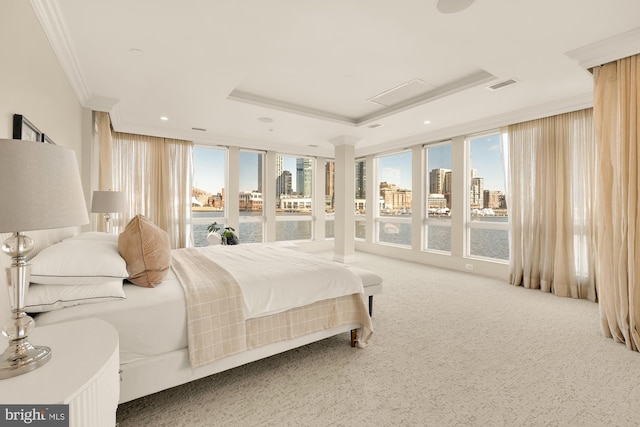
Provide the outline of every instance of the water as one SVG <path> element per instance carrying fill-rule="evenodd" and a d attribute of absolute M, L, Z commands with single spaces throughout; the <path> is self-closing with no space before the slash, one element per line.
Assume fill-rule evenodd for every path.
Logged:
<path fill-rule="evenodd" d="M 276 241 L 301 240 L 311 240 L 313 231 L 313 225 L 312 221 L 285 221 L 276 221 Z M 207 219 L 207 223 L 197 224 L 193 224 L 194 240 L 194 246 L 205 246 L 209 244 L 206 238 L 208 234 L 208 226 L 215 221 L 219 224 L 220 228 L 224 227 L 221 223 L 224 213 L 220 211 L 193 211 L 193 219 Z M 257 243 L 263 241 L 263 222 L 240 222 L 239 228 L 236 232 L 241 243 Z M 330 238 L 334 236 L 334 221 L 326 221 L 325 226 L 325 236 Z M 239 215 L 244 217 L 257 216 L 261 216 L 260 212 L 243 212 Z M 294 215 L 296 214 L 279 213 L 278 216 Z"/>
<path fill-rule="evenodd" d="M 485 257 L 508 261 L 509 257 L 508 230 L 500 230 L 471 228 L 470 233 L 470 242 L 469 249 L 472 256 Z M 276 241 L 299 240 L 308 240 L 312 238 L 312 221 L 276 221 Z M 411 247 L 411 224 L 395 223 L 386 226 L 380 222 L 379 231 L 379 242 Z M 429 225 L 427 231 L 427 249 L 447 252 L 451 252 L 451 227 L 445 226 Z M 194 240 L 195 246 L 205 246 L 209 244 L 206 238 L 208 234 L 207 226 L 215 221 L 220 222 L 224 214 L 218 211 L 193 211 L 193 219 L 200 219 L 207 218 L 207 222 L 203 224 L 193 224 Z M 241 243 L 248 243 L 261 242 L 264 229 L 262 222 L 241 222 L 237 233 Z M 357 220 L 356 225 L 356 238 L 365 239 L 366 221 Z M 507 222 L 508 217 L 476 217 L 473 221 L 494 222 Z M 326 221 L 325 232 L 328 239 L 334 237 L 334 221 Z M 241 212 L 241 216 L 261 216 L 256 212 Z"/>

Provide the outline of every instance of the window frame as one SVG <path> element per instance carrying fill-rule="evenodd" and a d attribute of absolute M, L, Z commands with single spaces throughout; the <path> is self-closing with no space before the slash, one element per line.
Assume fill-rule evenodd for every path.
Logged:
<path fill-rule="evenodd" d="M 195 225 L 208 225 L 214 222 L 218 222 L 222 227 L 229 223 L 228 205 L 225 199 L 224 208 L 222 212 L 222 217 L 206 218 L 195 218 L 193 214 L 193 208 L 191 211 L 192 215 L 191 216 L 192 242 L 195 246 Z M 225 169 L 224 174 L 224 180 L 222 189 L 228 188 L 229 178 L 229 148 L 225 146 L 211 146 L 200 144 L 194 144 L 194 157 L 196 154 L 195 149 L 200 148 L 223 151 L 224 153 L 224 165 Z M 195 177 L 195 161 L 194 164 L 194 170 L 193 172 Z"/>
<path fill-rule="evenodd" d="M 388 224 L 393 225 L 412 225 L 412 213 L 406 216 L 394 215 L 380 215 L 380 207 L 385 204 L 380 195 L 380 159 L 383 157 L 388 157 L 405 154 L 412 156 L 413 154 L 411 149 L 404 149 L 395 151 L 376 154 L 373 159 L 375 184 L 376 193 L 375 198 L 376 202 L 376 208 L 374 212 L 374 220 L 372 225 L 374 226 L 374 243 L 389 246 L 401 248 L 407 248 L 411 249 L 412 244 L 411 240 L 407 244 L 403 244 L 381 241 L 380 238 L 380 228 L 384 227 Z M 409 190 L 413 192 L 413 181 Z M 411 232 L 409 232 L 410 240 L 413 237 Z"/>
<path fill-rule="evenodd" d="M 275 219 L 276 225 L 276 234 L 275 241 L 287 241 L 300 242 L 313 241 L 315 238 L 315 225 L 318 208 L 315 198 L 315 186 L 314 182 L 318 164 L 317 158 L 311 156 L 276 153 L 276 156 L 295 158 L 297 164 L 297 159 L 307 159 L 311 161 L 312 172 L 311 175 L 312 180 L 311 185 L 311 193 L 310 197 L 311 203 L 311 209 L 309 214 L 291 215 L 285 215 L 279 214 L 278 210 L 280 205 L 280 194 L 274 194 L 278 201 L 276 205 Z M 278 240 L 277 235 L 278 231 L 277 226 L 277 222 L 311 222 L 310 228 L 311 232 L 309 238 L 282 240 Z M 322 212 L 324 212 L 324 202 L 322 205 Z M 276 180 L 278 179 L 276 170 Z M 296 186 L 298 185 L 296 176 Z M 277 190 L 277 185 L 274 186 Z"/>
<path fill-rule="evenodd" d="M 264 185 L 266 176 L 265 171 L 267 151 L 240 148 L 239 151 L 240 160 L 242 160 L 242 153 L 252 153 L 262 155 L 261 160 L 262 164 L 261 171 L 262 176 L 258 176 L 258 180 L 261 180 L 263 188 L 261 192 L 262 196 L 262 208 L 261 215 L 242 215 L 239 209 L 238 216 L 238 224 L 240 228 L 243 224 L 256 223 L 262 223 L 262 228 L 261 239 L 258 243 L 266 241 L 266 229 L 267 219 L 264 202 L 265 198 Z M 239 197 L 242 190 L 238 194 Z M 240 234 L 240 230 L 238 230 L 238 234 Z"/>
<path fill-rule="evenodd" d="M 471 156 L 471 141 L 477 139 L 492 136 L 498 136 L 501 145 L 506 134 L 505 130 L 499 129 L 492 129 L 481 133 L 469 134 L 464 137 L 465 168 L 464 173 L 465 190 L 464 193 L 464 239 L 463 245 L 464 249 L 463 257 L 467 259 L 478 260 L 503 264 L 508 264 L 510 256 L 509 239 L 509 215 L 506 222 L 485 222 L 472 219 L 471 212 L 471 171 L 473 166 Z M 501 230 L 507 232 L 507 241 L 509 256 L 507 259 L 496 258 L 479 255 L 475 255 L 471 253 L 471 234 L 472 230 Z M 504 172 L 504 163 L 505 159 L 503 157 L 503 174 Z M 509 177 L 505 176 L 505 182 Z"/>

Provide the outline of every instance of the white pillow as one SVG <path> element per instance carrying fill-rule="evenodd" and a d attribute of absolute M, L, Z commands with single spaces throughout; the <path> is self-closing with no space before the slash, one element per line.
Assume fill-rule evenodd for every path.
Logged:
<path fill-rule="evenodd" d="M 81 304 L 102 302 L 117 299 L 126 299 L 122 279 L 112 279 L 112 280 L 101 284 L 93 285 L 56 285 L 30 284 L 27 294 L 25 308 L 25 312 L 34 313 L 50 311 Z"/>
<path fill-rule="evenodd" d="M 45 248 L 30 261 L 31 267 L 31 283 L 62 285 L 92 285 L 105 283 L 113 279 L 123 279 L 128 277 L 126 262 L 119 254 L 117 242 L 101 240 L 69 239 Z"/>

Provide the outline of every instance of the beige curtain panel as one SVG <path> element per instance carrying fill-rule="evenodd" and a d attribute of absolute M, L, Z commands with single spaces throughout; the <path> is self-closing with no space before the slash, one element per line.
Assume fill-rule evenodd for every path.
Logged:
<path fill-rule="evenodd" d="M 111 190 L 115 189 L 112 180 L 112 149 L 111 124 L 109 114 L 105 112 L 94 112 L 97 125 L 98 147 L 99 156 L 98 175 L 98 190 L 103 191 Z M 97 222 L 97 231 L 106 231 L 105 222 L 102 220 Z M 113 222 L 118 220 L 119 213 L 114 213 Z"/>
<path fill-rule="evenodd" d="M 596 296 L 591 245 L 591 218 L 593 171 L 593 131 L 592 110 L 589 109 L 508 126 L 509 182 L 509 195 L 511 249 L 509 279 L 512 284 L 554 293 L 559 296 L 596 300 Z"/>
<path fill-rule="evenodd" d="M 598 178 L 596 189 L 596 204 L 595 221 L 597 228 L 595 235 L 596 265 L 596 274 L 598 286 L 602 327 L 605 335 L 625 344 L 630 349 L 638 351 L 640 344 L 640 335 L 638 329 L 640 322 L 640 257 L 638 250 L 640 239 L 640 158 L 638 152 L 640 141 L 640 56 L 636 55 L 594 68 L 594 115 L 596 138 Z"/>
<path fill-rule="evenodd" d="M 172 249 L 190 246 L 191 200 L 193 142 L 117 132 L 112 133 L 113 144 L 112 148 L 113 178 L 114 188 L 125 190 L 128 200 L 128 210 L 117 225 L 121 231 L 126 225 L 127 220 L 138 214 L 142 214 L 168 233 Z"/>

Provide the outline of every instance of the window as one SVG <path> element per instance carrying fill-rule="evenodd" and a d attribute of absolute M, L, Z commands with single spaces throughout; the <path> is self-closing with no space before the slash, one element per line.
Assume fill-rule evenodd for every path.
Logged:
<path fill-rule="evenodd" d="M 335 178 L 335 161 L 327 161 L 325 164 L 325 238 L 334 238 L 335 209 L 334 205 L 335 201 L 335 194 L 334 190 Z"/>
<path fill-rule="evenodd" d="M 411 212 L 412 192 L 411 188 L 412 168 L 411 152 L 404 152 L 396 154 L 376 157 L 379 195 L 377 225 L 377 242 L 405 246 L 411 246 Z"/>
<path fill-rule="evenodd" d="M 426 182 L 427 195 L 426 202 L 426 214 L 424 231 L 425 235 L 425 249 L 442 252 L 451 252 L 451 211 L 452 189 L 451 183 L 452 173 L 452 147 L 450 142 L 442 144 L 432 145 L 425 148 L 425 164 L 427 165 Z"/>
<path fill-rule="evenodd" d="M 260 152 L 240 150 L 239 186 L 239 226 L 238 235 L 241 243 L 259 243 L 264 241 L 264 227 L 265 219 L 263 207 L 263 177 L 264 155 Z"/>
<path fill-rule="evenodd" d="M 467 256 L 505 261 L 509 259 L 508 213 L 505 195 L 505 179 L 502 143 L 506 135 L 494 134 L 474 137 L 468 140 L 469 168 L 467 182 L 469 187 L 468 200 L 469 205 L 467 216 Z"/>
<path fill-rule="evenodd" d="M 225 194 L 224 190 L 226 179 L 226 149 L 212 148 L 199 146 L 195 146 L 193 153 L 194 176 L 192 190 L 192 217 L 194 246 L 207 246 L 208 225 L 216 222 L 223 227 L 226 220 L 225 213 Z"/>
<path fill-rule="evenodd" d="M 313 236 L 312 195 L 313 181 L 313 159 L 301 157 L 293 157 L 281 155 L 276 155 L 276 241 L 297 240 L 310 240 Z"/>
<path fill-rule="evenodd" d="M 366 220 L 365 216 L 366 210 L 366 160 L 357 160 L 355 163 L 355 239 L 366 239 Z"/>

